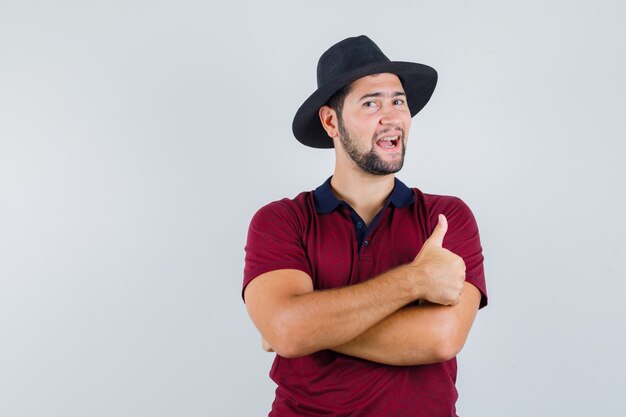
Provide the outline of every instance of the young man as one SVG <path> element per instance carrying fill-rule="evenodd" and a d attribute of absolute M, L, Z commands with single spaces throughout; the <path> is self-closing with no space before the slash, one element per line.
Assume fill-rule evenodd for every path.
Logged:
<path fill-rule="evenodd" d="M 407 187 L 393 175 L 402 168 L 411 118 L 427 104 L 438 80 L 434 69 L 417 63 L 391 62 L 369 38 L 362 36 L 343 40 L 324 53 L 318 63 L 318 88 L 299 109 L 292 124 L 295 137 L 306 146 L 335 149 L 336 163 L 332 177 L 314 191 L 268 204 L 256 213 L 250 225 L 246 249 L 243 294 L 250 317 L 262 335 L 264 349 L 277 353 L 270 375 L 278 385 L 270 416 L 456 416 L 456 356 L 463 346 L 478 309 L 487 304 L 482 252 L 476 223 L 470 209 L 458 198 L 426 194 Z"/>

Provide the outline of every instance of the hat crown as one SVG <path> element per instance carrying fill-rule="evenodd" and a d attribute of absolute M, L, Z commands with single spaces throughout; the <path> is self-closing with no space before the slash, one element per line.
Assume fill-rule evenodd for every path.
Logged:
<path fill-rule="evenodd" d="M 368 65 L 390 61 L 375 43 L 365 35 L 355 37 L 347 38 L 330 47 L 319 59 L 317 69 L 317 80 L 318 88 L 339 77 L 350 72 Z"/>

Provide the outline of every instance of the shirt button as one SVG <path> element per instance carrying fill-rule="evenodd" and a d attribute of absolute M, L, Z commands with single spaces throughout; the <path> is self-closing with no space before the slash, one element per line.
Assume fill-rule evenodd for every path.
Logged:
<path fill-rule="evenodd" d="M 369 242 L 366 240 L 363 242 L 363 244 L 366 248 L 367 247 Z"/>
<path fill-rule="evenodd" d="M 363 224 L 362 222 L 358 222 L 357 225 L 358 228 L 360 228 L 364 225 Z"/>

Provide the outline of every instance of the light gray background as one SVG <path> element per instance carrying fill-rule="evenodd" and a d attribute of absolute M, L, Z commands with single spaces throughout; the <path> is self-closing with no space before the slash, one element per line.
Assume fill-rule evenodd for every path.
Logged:
<path fill-rule="evenodd" d="M 290 128 L 294 111 L 315 88 L 315 69 L 320 53 L 341 38 L 366 33 L 393 59 L 415 61 L 435 66 L 441 78 L 430 104 L 413 121 L 406 164 L 398 178 L 429 193 L 460 195 L 472 208 L 481 228 L 491 302 L 479 315 L 460 360 L 458 409 L 462 416 L 581 416 L 621 414 L 625 380 L 625 214 L 626 7 L 622 1 L 404 1 L 232 2 L 180 1 L 38 2 L 0 1 L 0 416 L 262 416 L 268 413 L 274 388 L 267 375 L 273 355 L 261 352 L 260 341 L 240 298 L 245 236 L 250 216 L 267 202 L 314 188 L 332 173 L 333 152 L 304 148 L 293 139 Z"/>

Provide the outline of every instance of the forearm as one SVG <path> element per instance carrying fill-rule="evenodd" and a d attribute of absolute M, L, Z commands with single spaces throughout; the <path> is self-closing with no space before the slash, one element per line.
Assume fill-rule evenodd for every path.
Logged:
<path fill-rule="evenodd" d="M 251 316 L 264 337 L 280 356 L 293 357 L 301 356 L 347 343 L 391 314 L 419 297 L 418 293 L 409 276 L 412 272 L 410 265 L 396 268 L 360 284 L 330 290 L 314 291 L 309 280 L 304 279 L 300 281 L 295 270 L 273 271 L 270 282 L 262 283 L 265 277 L 261 276 L 256 279 L 259 285 L 249 290 L 253 292 L 262 287 L 265 295 L 255 295 L 256 299 L 265 301 L 255 303 Z M 285 291 L 286 283 L 303 282 L 297 291 L 292 287 L 286 290 L 292 294 L 277 304 L 275 300 L 281 298 L 279 291 Z"/>
<path fill-rule="evenodd" d="M 407 306 L 389 316 L 347 343 L 333 348 L 337 352 L 384 364 L 395 365 L 419 365 L 440 362 L 453 358 L 462 348 L 466 340 L 477 311 L 480 300 L 480 293 L 472 284 L 466 283 L 461 302 L 454 306 L 444 306 L 428 303 L 418 306 Z"/>
<path fill-rule="evenodd" d="M 312 278 L 303 271 L 290 269 L 271 271 L 257 277 L 246 286 L 245 295 L 249 314 L 265 340 L 280 356 L 295 357 L 346 344 L 399 309 L 418 299 L 425 299 L 441 305 L 455 305 L 459 302 L 465 278 L 465 265 L 462 259 L 441 246 L 447 227 L 445 216 L 440 215 L 439 223 L 412 263 L 400 266 L 362 283 L 338 289 L 314 291 Z"/>

